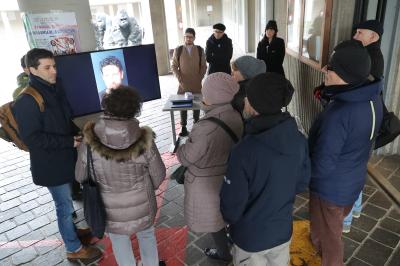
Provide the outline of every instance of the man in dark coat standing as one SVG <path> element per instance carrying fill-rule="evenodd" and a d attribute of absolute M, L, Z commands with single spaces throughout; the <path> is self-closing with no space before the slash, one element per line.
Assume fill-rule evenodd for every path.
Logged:
<path fill-rule="evenodd" d="M 220 195 L 221 212 L 225 221 L 229 224 L 229 231 L 234 244 L 233 251 L 234 265 L 288 265 L 290 257 L 289 252 L 290 241 L 292 234 L 292 211 L 296 193 L 305 191 L 308 186 L 311 171 L 307 140 L 298 130 L 295 119 L 287 112 L 282 112 L 281 108 L 287 106 L 293 94 L 293 88 L 288 80 L 278 73 L 262 73 L 250 80 L 246 90 L 245 106 L 244 110 L 250 118 L 245 123 L 245 137 L 232 149 L 225 178 Z"/>
<path fill-rule="evenodd" d="M 352 40 L 343 42 L 336 46 L 328 64 L 325 69 L 325 94 L 329 97 L 330 101 L 319 115 L 310 129 L 309 142 L 312 169 L 310 187 L 310 205 L 311 239 L 313 244 L 322 257 L 322 265 L 343 265 L 343 248 L 341 239 L 344 219 L 349 213 L 363 188 L 366 180 L 368 162 L 372 145 L 382 123 L 382 103 L 380 96 L 383 83 L 380 79 L 373 82 L 368 81 L 371 65 L 371 61 L 367 51 L 359 41 Z"/>
<path fill-rule="evenodd" d="M 231 73 L 230 61 L 233 55 L 233 51 L 232 40 L 224 33 L 226 28 L 222 23 L 218 23 L 213 26 L 214 33 L 208 38 L 206 45 L 206 59 L 209 64 L 208 75 L 217 72 L 224 72 L 230 75 Z"/>
<path fill-rule="evenodd" d="M 56 83 L 56 69 L 54 57 L 51 51 L 35 48 L 27 52 L 26 61 L 30 72 L 29 79 L 29 86 L 34 88 L 42 97 L 44 101 L 44 110 L 40 110 L 36 101 L 31 95 L 25 94 L 20 95 L 13 106 L 13 112 L 19 128 L 19 135 L 29 149 L 33 182 L 37 185 L 47 187 L 55 203 L 59 231 L 65 244 L 67 253 L 66 257 L 70 260 L 86 259 L 93 260 L 101 256 L 101 251 L 94 247 L 84 247 L 78 237 L 79 233 L 74 224 L 72 218 L 73 208 L 70 189 L 70 183 L 74 180 L 75 160 L 75 149 L 80 143 L 81 137 L 73 135 L 73 129 L 71 120 L 72 114 L 63 90 Z"/>

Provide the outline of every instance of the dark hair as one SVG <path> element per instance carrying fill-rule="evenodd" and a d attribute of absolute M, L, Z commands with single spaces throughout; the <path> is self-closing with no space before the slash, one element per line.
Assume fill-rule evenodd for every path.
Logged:
<path fill-rule="evenodd" d="M 118 67 L 120 71 L 124 71 L 123 70 L 120 60 L 117 57 L 113 56 L 109 56 L 100 61 L 100 67 L 102 74 L 103 72 L 102 68 L 108 65 L 114 65 Z"/>
<path fill-rule="evenodd" d="M 196 34 L 194 29 L 192 28 L 187 28 L 185 31 L 185 33 L 187 33 L 191 34 L 195 37 Z"/>
<path fill-rule="evenodd" d="M 26 61 L 26 55 L 23 55 L 20 60 L 21 67 L 25 69 L 26 68 L 26 64 L 25 59 Z"/>
<path fill-rule="evenodd" d="M 275 20 L 269 20 L 266 26 L 264 31 L 264 35 L 263 39 L 267 39 L 268 38 L 265 33 L 268 29 L 271 29 L 275 31 L 274 36 L 275 37 L 277 36 L 278 28 L 277 29 L 277 24 Z"/>
<path fill-rule="evenodd" d="M 54 59 L 54 56 L 52 52 L 48 50 L 39 48 L 32 48 L 26 55 L 26 57 L 25 62 L 27 67 L 34 67 L 36 70 L 40 63 L 39 62 L 40 59 Z"/>
<path fill-rule="evenodd" d="M 140 96 L 136 89 L 133 87 L 121 85 L 117 88 L 110 91 L 112 92 L 104 94 L 101 105 L 103 106 L 105 115 L 110 115 L 116 117 L 128 119 L 135 117 L 139 114 L 142 106 L 142 101 Z"/>

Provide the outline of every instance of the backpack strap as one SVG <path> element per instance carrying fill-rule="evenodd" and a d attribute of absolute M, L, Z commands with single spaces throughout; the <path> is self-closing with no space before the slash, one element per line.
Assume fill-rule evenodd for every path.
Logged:
<path fill-rule="evenodd" d="M 180 66 L 180 57 L 182 53 L 183 49 L 183 45 L 179 46 L 176 48 L 177 57 L 177 60 Z"/>
<path fill-rule="evenodd" d="M 212 122 L 213 122 L 218 125 L 223 129 L 225 130 L 227 134 L 231 137 L 235 144 L 236 143 L 240 140 L 238 138 L 231 128 L 228 126 L 221 120 L 215 117 L 209 117 L 201 120 L 205 121 L 203 120 L 208 120 Z"/>
<path fill-rule="evenodd" d="M 22 93 L 30 95 L 33 97 L 39 106 L 40 112 L 44 112 L 44 100 L 42 96 L 37 90 L 30 86 L 29 86 L 22 90 L 21 95 Z"/>
<path fill-rule="evenodd" d="M 201 70 L 201 65 L 203 50 L 201 46 L 197 45 L 196 45 L 198 50 L 199 60 L 199 70 Z"/>

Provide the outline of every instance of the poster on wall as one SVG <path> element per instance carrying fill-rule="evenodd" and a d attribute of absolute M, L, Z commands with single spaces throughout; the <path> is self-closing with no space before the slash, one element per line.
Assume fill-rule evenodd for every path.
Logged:
<path fill-rule="evenodd" d="M 23 20 L 28 42 L 31 48 L 42 48 L 50 50 L 56 55 L 74 54 L 81 51 L 79 39 L 78 28 L 74 12 L 54 12 L 52 13 L 30 14 L 28 13 L 23 16 Z"/>

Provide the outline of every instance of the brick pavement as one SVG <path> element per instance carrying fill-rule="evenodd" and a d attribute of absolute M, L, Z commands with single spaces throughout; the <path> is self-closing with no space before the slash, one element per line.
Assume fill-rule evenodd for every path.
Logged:
<path fill-rule="evenodd" d="M 32 183 L 29 167 L 29 155 L 13 147 L 4 141 L 0 141 L 0 265 L 80 265 L 68 262 L 65 258 L 64 247 L 57 226 L 55 211 L 51 197 L 46 188 L 36 186 Z M 364 189 L 363 211 L 360 218 L 355 219 L 350 233 L 343 236 L 345 251 L 345 260 L 347 265 L 384 265 L 391 266 L 400 265 L 400 214 L 385 197 L 383 193 L 376 188 L 372 182 L 368 181 Z M 204 257 L 201 250 L 205 247 L 212 246 L 213 242 L 209 235 L 190 232 L 184 224 L 183 213 L 183 187 L 174 181 L 166 180 L 157 192 L 157 197 L 160 210 L 157 216 L 156 231 L 160 254 L 160 258 L 165 259 L 168 265 L 222 265 Z M 172 139 L 169 114 L 160 111 L 168 94 L 175 92 L 176 82 L 171 76 L 160 77 L 163 99 L 145 103 L 139 120 L 144 124 L 151 126 L 157 134 L 157 145 L 168 168 L 177 163 L 175 157 L 168 152 Z M 400 156 L 375 156 L 370 160 L 392 185 L 400 191 Z M 294 212 L 295 220 L 304 220 L 308 218 L 308 196 L 306 192 L 296 197 Z M 109 240 L 105 238 L 95 244 L 105 251 L 105 256 L 99 261 L 90 265 L 115 265 Z M 78 215 L 76 222 L 78 226 L 85 226 L 82 207 L 80 202 L 73 202 Z M 133 238 L 133 244 L 137 255 L 137 241 Z M 294 259 L 291 265 L 304 265 Z M 176 112 L 176 119 L 179 120 L 179 114 Z"/>

